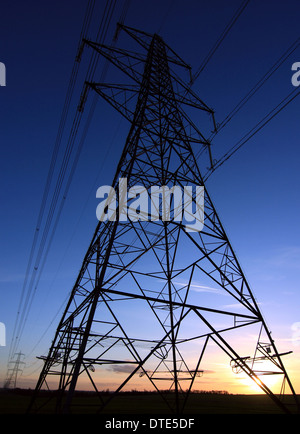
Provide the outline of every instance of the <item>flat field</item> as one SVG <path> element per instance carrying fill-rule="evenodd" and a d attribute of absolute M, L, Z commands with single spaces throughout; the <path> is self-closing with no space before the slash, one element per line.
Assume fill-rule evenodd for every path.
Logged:
<path fill-rule="evenodd" d="M 71 414 L 90 414 L 97 413 L 101 405 L 101 401 L 111 400 L 100 413 L 107 415 L 146 415 L 173 414 L 163 398 L 156 393 L 130 392 L 126 393 L 122 393 L 110 400 L 111 395 L 108 393 L 103 393 L 100 398 L 93 393 L 79 392 L 74 395 L 71 410 Z M 183 414 L 189 415 L 220 414 L 285 414 L 280 407 L 273 402 L 269 396 L 265 395 L 240 395 L 217 393 L 194 393 L 190 395 L 185 407 Z M 33 391 L 18 389 L 16 390 L 0 390 L 0 414 L 25 414 L 28 408 Z M 44 392 L 35 402 L 35 406 L 31 413 L 38 413 L 51 414 L 55 413 L 54 409 L 55 402 L 51 398 L 49 394 Z M 297 412 L 292 404 L 293 400 L 291 396 L 286 396 L 284 401 L 292 414 Z M 164 397 L 174 406 L 174 397 L 171 395 Z M 47 404 L 41 408 L 39 407 L 45 403 Z M 35 411 L 38 406 L 39 410 Z"/>

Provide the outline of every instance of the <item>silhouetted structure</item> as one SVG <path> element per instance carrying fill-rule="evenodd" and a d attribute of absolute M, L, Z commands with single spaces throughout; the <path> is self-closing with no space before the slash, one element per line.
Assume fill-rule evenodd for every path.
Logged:
<path fill-rule="evenodd" d="M 4 384 L 4 388 L 11 388 L 15 389 L 17 384 L 17 379 L 19 375 L 23 370 L 25 363 L 22 359 L 24 356 L 24 354 L 20 352 L 15 354 L 15 359 L 10 362 L 9 363 L 9 367 L 7 373 L 7 377 Z"/>
<path fill-rule="evenodd" d="M 56 412 L 71 412 L 73 394 L 83 378 L 88 379 L 96 392 L 105 389 L 107 370 L 118 372 L 119 383 L 114 392 L 106 396 L 99 393 L 99 411 L 103 411 L 111 399 L 137 376 L 159 393 L 174 412 L 183 412 L 198 377 L 204 375 L 203 361 L 210 344 L 214 344 L 228 355 L 232 368 L 236 372 L 243 371 L 285 412 L 289 411 L 283 400 L 284 392 L 292 394 L 297 405 L 297 398 L 281 358 L 211 200 L 206 187 L 204 197 L 204 228 L 198 231 L 176 215 L 166 216 L 164 207 L 159 208 L 156 215 L 143 209 L 139 198 L 154 186 L 177 186 L 186 194 L 189 186 L 204 186 L 200 168 L 195 158 L 194 147 L 203 149 L 199 162 L 207 167 L 213 164 L 209 142 L 193 123 L 186 110 L 195 108 L 209 116 L 215 129 L 214 113 L 173 70 L 180 69 L 190 71 L 190 67 L 156 34 L 152 35 L 121 25 L 121 29 L 137 43 L 142 52 L 135 52 L 84 41 L 85 46 L 100 53 L 131 80 L 125 84 L 87 83 L 87 90 L 91 88 L 122 114 L 130 123 L 130 128 L 112 185 L 119 199 L 115 214 L 110 206 L 106 210 L 110 220 L 99 222 L 89 247 L 38 380 L 30 410 L 34 410 L 38 391 L 48 386 L 49 378 L 56 379 Z M 125 218 L 125 189 L 120 188 L 120 179 L 126 179 L 128 189 L 141 195 L 127 198 L 127 206 L 131 206 L 131 218 Z M 274 393 L 266 380 L 274 375 L 282 379 L 281 395 Z M 170 200 L 175 210 L 176 194 L 170 194 Z M 257 340 L 248 342 L 249 333 L 256 334 Z M 239 343 L 235 337 L 245 336 Z"/>

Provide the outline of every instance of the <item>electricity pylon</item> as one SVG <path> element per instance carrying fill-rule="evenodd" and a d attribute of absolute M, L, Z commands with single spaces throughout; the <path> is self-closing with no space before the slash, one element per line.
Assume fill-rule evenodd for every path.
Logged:
<path fill-rule="evenodd" d="M 194 151 L 195 146 L 202 149 L 201 163 L 212 166 L 210 143 L 197 128 L 183 107 L 195 108 L 209 116 L 215 129 L 214 113 L 173 70 L 182 68 L 190 72 L 190 67 L 156 34 L 152 35 L 121 25 L 122 30 L 141 48 L 141 53 L 98 44 L 84 39 L 85 46 L 100 53 L 132 81 L 126 84 L 102 83 L 86 83 L 87 91 L 93 89 L 130 122 L 130 130 L 107 199 L 102 209 L 106 217 L 99 221 L 51 346 L 38 380 L 30 409 L 34 409 L 35 399 L 41 389 L 47 387 L 56 390 L 56 412 L 71 412 L 74 393 L 88 381 L 99 397 L 99 411 L 104 411 L 111 399 L 137 378 L 144 386 L 158 392 L 169 408 L 176 413 L 183 412 L 188 404 L 188 398 L 194 387 L 201 387 L 200 376 L 205 375 L 209 360 L 206 355 L 213 344 L 228 356 L 232 369 L 246 374 L 285 412 L 291 411 L 283 400 L 286 389 L 293 397 L 293 405 L 298 406 L 297 397 L 277 349 L 205 186 Z M 189 205 L 198 207 L 192 187 L 204 187 L 203 205 L 198 216 Z M 280 378 L 282 385 L 281 394 L 275 393 L 265 380 L 274 375 Z M 154 186 L 159 188 L 154 191 L 162 194 L 163 200 L 159 203 L 156 196 L 147 201 L 140 198 Z M 115 383 L 114 393 L 104 395 L 100 392 L 107 388 L 109 380 Z M 188 212 L 179 206 L 187 195 L 191 199 L 185 203 Z M 168 199 L 171 208 L 165 207 Z M 56 378 L 56 385 L 50 382 Z"/>
<path fill-rule="evenodd" d="M 16 359 L 9 362 L 9 366 L 7 374 L 7 377 L 5 381 L 4 388 L 16 388 L 17 383 L 17 379 L 20 373 L 23 372 L 23 368 L 25 364 L 25 363 L 22 359 L 25 355 L 20 352 L 15 354 Z"/>

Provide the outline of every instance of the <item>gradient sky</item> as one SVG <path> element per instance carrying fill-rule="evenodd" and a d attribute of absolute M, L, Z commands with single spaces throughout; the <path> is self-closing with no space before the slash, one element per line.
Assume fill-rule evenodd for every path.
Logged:
<path fill-rule="evenodd" d="M 1 163 L 1 232 L 0 321 L 6 326 L 6 347 L 0 347 L 0 382 L 5 380 L 8 356 L 34 233 L 69 80 L 75 57 L 86 3 L 78 0 L 49 1 L 17 0 L 2 4 L 0 22 L 0 61 L 6 65 L 7 87 L 0 87 Z M 294 351 L 284 361 L 296 390 L 300 394 L 300 302 L 299 279 L 300 264 L 299 195 L 300 176 L 299 121 L 299 100 L 295 99 L 279 114 L 209 178 L 207 187 L 232 244 L 280 351 Z M 19 381 L 19 386 L 34 387 L 41 366 L 34 356 L 46 355 L 67 296 L 73 285 L 96 224 L 96 188 L 111 183 L 125 140 L 129 125 L 100 99 L 78 163 L 45 265 L 43 269 L 17 350 L 25 354 L 25 369 Z M 300 3 L 296 0 L 251 0 L 246 8 L 194 84 L 193 89 L 215 112 L 217 123 L 221 121 L 299 37 Z M 213 0 L 209 2 L 200 0 L 131 0 L 125 24 L 152 33 L 157 32 L 196 72 L 242 2 L 238 0 Z M 213 140 L 214 158 L 220 157 L 235 144 L 294 89 L 291 83 L 292 64 L 300 60 L 299 46 L 255 95 Z M 83 83 L 85 66 L 83 62 L 61 147 L 65 147 Z M 228 377 L 222 374 L 221 383 L 214 388 L 232 391 L 245 391 L 230 375 L 230 367 Z M 110 43 L 124 3 L 118 0 L 105 42 Z M 105 1 L 98 0 L 94 19 L 99 21 Z M 55 175 L 57 177 L 62 155 L 62 150 L 58 157 Z M 198 129 L 208 130 L 199 120 Z"/>

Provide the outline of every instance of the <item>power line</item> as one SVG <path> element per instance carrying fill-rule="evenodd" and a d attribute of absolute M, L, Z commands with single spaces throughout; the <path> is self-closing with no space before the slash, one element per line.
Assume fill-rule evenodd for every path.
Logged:
<path fill-rule="evenodd" d="M 193 85 L 212 57 L 232 28 L 234 24 L 235 24 L 250 1 L 251 0 L 245 0 L 238 9 L 235 13 L 231 19 L 218 39 L 214 46 L 210 51 L 195 74 L 191 76 L 189 84 L 186 88 L 184 93 L 179 100 L 180 104 L 184 98 L 191 89 L 192 85 Z"/>
<path fill-rule="evenodd" d="M 50 328 L 57 316 L 61 311 L 65 305 L 70 295 L 70 293 L 69 293 L 59 308 L 41 336 L 32 349 L 27 355 L 26 353 L 26 357 L 29 357 L 34 351 L 42 340 L 45 335 Z M 116 136 L 116 132 L 118 131 L 118 128 L 116 128 L 115 134 L 111 143 L 109 147 L 107 148 L 106 153 L 104 157 L 101 162 L 101 167 L 98 173 L 94 183 L 94 187 L 96 186 L 96 183 L 100 173 L 103 168 L 109 152 L 114 141 Z M 88 198 L 82 209 L 81 216 L 82 218 L 82 215 L 87 206 Z M 95 191 L 93 187 L 90 192 L 89 196 Z M 68 248 L 65 250 L 67 251 L 70 246 L 71 242 L 71 240 L 70 239 Z M 76 229 L 75 229 L 72 237 L 70 238 L 72 239 L 76 231 Z M 77 227 L 79 223 L 80 218 L 77 223 Z"/>
<path fill-rule="evenodd" d="M 159 34 L 164 26 L 168 16 L 173 6 L 174 2 L 174 0 L 170 0 L 169 6 L 168 7 L 161 21 L 161 23 L 158 29 L 157 33 Z"/>
<path fill-rule="evenodd" d="M 195 81 L 203 71 L 212 57 L 215 53 L 226 37 L 248 4 L 250 0 L 245 0 L 247 1 L 243 1 L 241 5 L 233 16 L 216 42 L 205 58 L 195 74 L 193 76 L 191 80 L 192 85 Z"/>
<path fill-rule="evenodd" d="M 22 315 L 20 319 L 18 329 L 15 328 L 12 343 L 13 346 L 10 354 L 14 352 L 18 341 L 20 340 L 21 329 L 28 310 L 29 301 L 32 294 L 32 288 L 40 263 L 41 258 L 43 253 L 46 241 L 54 214 L 55 209 L 61 189 L 62 184 L 71 155 L 75 138 L 79 126 L 78 111 L 73 122 L 72 130 L 70 138 L 66 147 L 63 160 L 50 207 L 36 259 L 32 273 L 30 282 L 25 301 L 24 300 L 24 292 L 23 290 L 20 305 L 24 304 Z M 54 152 L 49 171 L 45 192 L 42 203 L 38 229 L 36 232 L 40 232 L 40 225 L 42 216 L 44 212 L 54 168 L 62 136 L 63 129 L 66 121 L 67 112 L 69 108 L 71 99 L 70 93 L 73 92 L 75 83 L 74 78 L 75 74 L 77 77 L 79 58 L 77 54 L 73 68 L 70 83 L 67 94 L 61 122 L 59 127 L 58 138 L 55 144 Z M 88 4 L 82 31 L 81 32 L 80 37 L 86 36 L 88 30 L 87 23 L 90 24 L 90 20 L 93 9 L 94 0 L 93 2 Z M 106 6 L 102 19 L 99 30 L 100 33 L 101 26 L 106 23 Z M 78 45 L 80 52 L 81 48 L 81 39 Z M 107 5 L 110 10 L 109 1 L 107 0 Z M 20 314 L 20 309 L 19 307 L 18 318 Z M 26 283 L 28 279 L 28 275 L 26 276 Z M 35 238 L 35 243 L 36 245 L 37 238 Z M 29 261 L 32 262 L 32 256 Z"/>
<path fill-rule="evenodd" d="M 203 178 L 205 182 L 216 169 L 222 165 L 244 145 L 258 132 L 272 120 L 276 116 L 289 104 L 299 95 L 300 91 L 296 88 L 286 97 L 274 108 L 244 136 L 227 152 L 214 164 L 213 168 L 209 170 Z"/>
<path fill-rule="evenodd" d="M 256 84 L 241 100 L 229 114 L 225 118 L 217 127 L 217 132 L 212 135 L 216 135 L 221 129 L 225 127 L 228 122 L 233 118 L 250 99 L 267 81 L 278 69 L 289 56 L 297 49 L 300 44 L 300 38 L 297 38 L 296 40 L 273 65 Z"/>
<path fill-rule="evenodd" d="M 22 320 L 18 340 L 20 340 L 35 294 L 51 246 L 59 221 L 63 208 L 78 162 L 80 155 L 88 130 L 96 105 L 97 98 L 95 96 L 89 113 L 87 122 L 76 153 L 66 186 L 57 215 L 43 260 L 42 265 L 40 263 L 44 250 L 47 237 L 48 237 L 51 223 L 54 216 L 54 211 L 61 191 L 63 178 L 64 178 L 66 169 L 69 163 L 71 153 L 69 144 L 71 144 L 71 151 L 77 134 L 80 120 L 82 116 L 82 109 L 77 111 L 73 124 L 69 140 L 68 146 L 65 153 L 65 157 L 56 186 L 42 240 L 38 254 L 34 271 L 31 282 L 31 291 L 28 290 L 26 306 L 23 311 Z M 106 37 L 115 8 L 116 0 L 112 3 L 107 1 L 97 35 L 97 41 L 102 44 Z M 98 56 L 93 55 L 90 61 L 89 67 L 86 76 L 86 81 L 93 80 L 98 61 Z M 120 23 L 124 22 L 129 6 L 129 0 L 125 0 L 120 19 Z M 103 79 L 107 71 L 107 61 L 102 71 L 101 80 Z M 39 269 L 39 273 L 33 292 L 32 291 L 33 284 Z M 85 93 L 84 87 L 80 99 L 82 100 Z"/>
<path fill-rule="evenodd" d="M 44 214 L 47 201 L 53 176 L 54 170 L 56 164 L 59 151 L 68 113 L 78 74 L 79 66 L 79 62 L 76 60 L 73 65 L 71 74 L 65 99 L 60 122 L 49 169 L 42 199 L 31 248 L 23 286 L 17 313 L 17 317 L 13 332 L 12 345 L 14 345 L 15 336 L 18 319 L 23 301 L 24 301 L 25 291 L 28 281 L 30 270 L 32 266 L 32 262 L 38 239 L 39 232 Z M 94 8 L 95 0 L 89 0 L 86 9 L 79 40 L 77 51 L 78 51 L 81 43 L 82 37 L 87 34 Z M 10 358 L 12 353 L 16 350 L 11 346 L 9 357 Z"/>
<path fill-rule="evenodd" d="M 221 123 L 217 125 L 217 129 L 213 132 L 209 139 L 210 143 L 213 139 L 233 118 L 245 105 L 255 94 L 271 77 L 294 51 L 299 47 L 300 43 L 300 38 L 297 38 L 291 45 L 278 59 L 266 73 L 262 77 L 247 93 L 240 101 L 231 111 L 224 119 Z M 196 154 L 196 159 L 198 159 L 205 149 L 200 149 Z"/>

